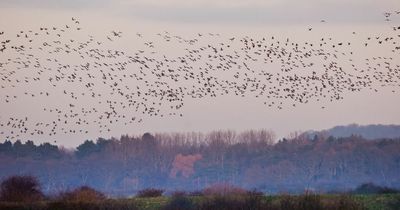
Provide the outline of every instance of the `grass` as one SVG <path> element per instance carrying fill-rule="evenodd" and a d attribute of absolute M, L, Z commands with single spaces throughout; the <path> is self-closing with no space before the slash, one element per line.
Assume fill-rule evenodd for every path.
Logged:
<path fill-rule="evenodd" d="M 134 200 L 136 203 L 139 209 L 144 210 L 155 210 L 160 209 L 168 203 L 170 199 L 169 197 L 161 196 L 160 197 L 156 197 L 140 198 L 133 198 L 130 200 Z"/>
<path fill-rule="evenodd" d="M 400 208 L 400 194 L 381 194 L 379 195 L 355 195 L 354 198 L 359 202 L 368 210 L 387 210 L 385 209 L 392 210 L 399 210 Z"/>
<path fill-rule="evenodd" d="M 192 209 L 210 209 L 228 209 L 231 204 L 242 206 L 239 209 L 258 209 L 273 210 L 296 209 L 300 210 L 305 209 L 316 209 L 349 210 L 354 209 L 377 210 L 396 210 L 400 209 L 400 194 L 384 194 L 380 195 L 355 195 L 351 196 L 345 195 L 300 195 L 296 196 L 288 195 L 266 196 L 258 197 L 255 201 L 250 198 L 226 196 L 194 196 L 177 199 L 177 197 L 167 197 L 163 196 L 159 197 L 141 198 L 136 197 L 127 199 L 108 199 L 103 201 L 93 202 L 68 202 L 46 201 L 34 203 L 22 203 L 0 202 L 0 209 L 9 210 L 46 210 L 50 209 L 55 210 L 83 209 L 92 210 L 110 210 L 114 209 L 129 210 L 154 210 L 177 209 L 185 209 L 183 208 L 177 208 L 179 205 L 188 206 Z"/>

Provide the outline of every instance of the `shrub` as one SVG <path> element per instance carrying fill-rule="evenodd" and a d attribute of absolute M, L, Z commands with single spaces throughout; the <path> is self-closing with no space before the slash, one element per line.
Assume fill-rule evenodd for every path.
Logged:
<path fill-rule="evenodd" d="M 31 176 L 11 176 L 2 182 L 0 188 L 0 200 L 11 202 L 30 202 L 42 200 L 44 197 L 43 193 L 41 192 L 40 185 L 38 181 L 35 177 Z"/>
<path fill-rule="evenodd" d="M 87 186 L 82 186 L 72 191 L 63 193 L 60 194 L 60 199 L 64 201 L 81 202 L 88 202 L 101 201 L 106 199 L 106 196 L 102 193 L 94 189 Z"/>
<path fill-rule="evenodd" d="M 190 192 L 189 195 L 190 196 L 203 196 L 204 195 L 203 191 L 192 191 L 194 192 Z"/>
<path fill-rule="evenodd" d="M 204 210 L 231 210 L 242 209 L 243 205 L 243 201 L 240 199 L 229 196 L 225 196 L 215 195 L 217 196 L 205 198 L 201 204 L 199 209 Z"/>
<path fill-rule="evenodd" d="M 173 197 L 177 197 L 188 196 L 188 193 L 185 191 L 175 191 L 171 193 L 172 198 Z"/>
<path fill-rule="evenodd" d="M 217 195 L 210 197 L 204 198 L 204 200 L 199 204 L 198 209 L 205 210 L 244 210 L 242 209 L 251 210 L 266 209 L 267 205 L 263 205 L 261 197 L 254 197 L 246 195 L 240 196 L 235 195 L 231 195 L 223 196 Z"/>
<path fill-rule="evenodd" d="M 305 195 L 296 196 L 286 195 L 282 195 L 281 194 L 279 203 L 280 209 L 284 210 L 288 209 L 305 210 L 311 210 L 309 209 L 316 210 L 324 209 L 323 206 L 320 196 L 316 194 L 303 194 Z"/>
<path fill-rule="evenodd" d="M 244 209 L 248 210 L 265 209 L 270 209 L 270 203 L 263 202 L 263 193 L 255 190 L 251 191 L 248 191 L 241 188 L 235 187 L 231 185 L 221 184 L 217 184 L 219 185 L 214 185 L 203 190 L 204 193 L 207 197 L 199 204 L 199 209 L 210 210 L 214 209 L 217 210 L 224 210 L 222 209 L 231 210 L 240 210 Z"/>
<path fill-rule="evenodd" d="M 163 210 L 190 210 L 195 209 L 195 206 L 191 200 L 186 196 L 181 196 L 177 195 L 179 196 L 173 196 L 170 202 L 165 206 L 164 206 Z"/>
<path fill-rule="evenodd" d="M 399 190 L 392 188 L 379 186 L 372 183 L 364 183 L 356 188 L 353 192 L 353 193 L 360 194 L 383 194 L 398 193 L 400 192 Z"/>
<path fill-rule="evenodd" d="M 117 210 L 115 209 L 122 210 L 138 210 L 140 209 L 136 202 L 135 202 L 131 200 L 114 200 L 110 199 L 110 200 L 99 201 L 93 202 L 72 202 L 64 201 L 50 202 L 48 205 L 46 210 Z M 28 210 L 32 210 L 34 209 L 30 209 Z M 42 210 L 44 209 L 39 209 Z"/>
<path fill-rule="evenodd" d="M 269 203 L 264 203 L 262 202 L 263 200 L 264 193 L 254 190 L 250 191 L 249 190 L 245 196 L 245 205 L 246 209 L 270 209 Z"/>
<path fill-rule="evenodd" d="M 164 192 L 164 190 L 160 189 L 151 188 L 147 188 L 147 189 L 140 190 L 137 194 L 137 197 L 157 197 L 162 196 L 162 195 Z"/>
<path fill-rule="evenodd" d="M 397 195 L 397 196 L 392 199 L 392 200 L 388 202 L 388 209 L 392 209 L 394 210 L 399 208 L 400 204 L 400 195 Z"/>
<path fill-rule="evenodd" d="M 331 210 L 360 210 L 362 209 L 360 204 L 359 204 L 349 195 L 340 195 L 339 197 L 335 197 L 332 201 L 334 202 L 330 203 L 324 203 L 324 209 Z"/>
<path fill-rule="evenodd" d="M 296 207 L 296 202 L 293 196 L 288 195 L 284 194 L 279 196 L 280 198 L 279 202 L 280 206 L 280 209 L 284 210 L 289 209 L 295 209 Z"/>
<path fill-rule="evenodd" d="M 298 206 L 298 208 L 296 209 L 303 210 L 311 210 L 309 209 L 316 210 L 320 210 L 324 209 L 322 204 L 320 195 L 316 194 L 314 194 L 308 193 L 310 194 L 305 194 L 299 197 Z"/>

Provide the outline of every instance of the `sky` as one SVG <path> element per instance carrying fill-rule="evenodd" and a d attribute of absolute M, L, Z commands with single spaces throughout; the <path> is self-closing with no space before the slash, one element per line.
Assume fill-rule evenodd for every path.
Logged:
<path fill-rule="evenodd" d="M 70 36 L 77 39 L 85 39 L 87 34 L 103 39 L 114 30 L 122 32 L 122 38 L 110 44 L 111 47 L 133 52 L 143 48 L 143 40 L 159 43 L 157 50 L 167 55 L 179 55 L 184 52 L 185 46 L 168 44 L 158 40 L 156 34 L 166 32 L 189 38 L 198 37 L 197 33 L 219 33 L 221 38 L 204 39 L 204 42 L 216 43 L 221 40 L 226 40 L 233 36 L 268 37 L 275 36 L 283 40 L 287 38 L 301 42 L 316 42 L 322 37 L 330 37 L 334 40 L 346 40 L 356 43 L 352 48 L 355 62 L 362 66 L 363 59 L 381 56 L 393 56 L 397 53 L 390 53 L 390 47 L 372 46 L 366 50 L 362 49 L 363 40 L 369 36 L 382 36 L 393 35 L 391 27 L 400 25 L 400 16 L 395 16 L 396 11 L 400 11 L 400 0 L 271 0 L 267 1 L 259 0 L 240 1 L 236 0 L 59 0 L 1 0 L 0 5 L 0 30 L 12 35 L 21 30 L 27 30 L 44 26 L 62 26 L 69 22 L 72 17 L 77 18 L 84 31 Z M 230 95 L 213 98 L 194 99 L 187 96 L 181 112 L 184 116 L 156 117 L 145 117 L 142 123 L 125 126 L 117 124 L 111 127 L 110 132 L 98 133 L 94 127 L 86 134 L 59 134 L 51 136 L 41 135 L 25 135 L 12 139 L 31 140 L 39 144 L 47 141 L 73 148 L 87 139 L 118 137 L 124 134 L 139 135 L 145 132 L 184 132 L 199 131 L 204 132 L 222 129 L 230 129 L 240 131 L 251 129 L 269 129 L 275 132 L 278 138 L 284 137 L 295 131 L 317 130 L 354 123 L 361 124 L 400 124 L 400 89 L 398 85 L 390 87 L 380 87 L 378 92 L 367 89 L 357 92 L 345 92 L 342 100 L 321 104 L 322 102 L 299 104 L 295 107 L 288 106 L 281 110 L 270 108 L 256 97 L 239 97 Z M 0 90 L 1 103 L 0 122 L 6 123 L 11 116 L 28 116 L 36 121 L 52 121 L 54 116 L 41 112 L 43 105 L 54 106 L 68 102 L 59 91 L 48 85 L 40 83 L 32 86 L 26 85 L 19 88 Z M 34 91 L 44 88 L 55 93 L 54 98 L 39 100 L 27 99 L 18 103 L 3 103 L 6 95 L 21 95 L 27 90 Z M 84 106 L 91 107 L 89 100 L 83 99 L 76 103 Z M 15 55 L 0 53 L 0 62 Z M 389 61 L 395 65 L 400 65 L 400 55 Z M 384 11 L 393 13 L 389 21 L 385 21 Z M 3 133 L 0 137 L 5 138 L 9 130 L 5 127 L 1 127 Z M 75 58 L 64 57 L 63 61 L 77 62 Z M 254 63 L 254 68 L 262 68 L 261 64 Z M 137 33 L 143 34 L 143 39 L 136 37 Z M 37 52 L 43 59 L 48 55 Z M 357 37 L 351 34 L 357 30 Z"/>

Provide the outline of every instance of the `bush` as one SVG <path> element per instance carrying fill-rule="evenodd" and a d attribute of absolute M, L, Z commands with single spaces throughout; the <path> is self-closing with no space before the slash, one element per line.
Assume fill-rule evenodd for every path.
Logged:
<path fill-rule="evenodd" d="M 361 205 L 356 202 L 350 195 L 339 195 L 341 196 L 336 197 L 330 202 L 324 203 L 324 209 L 329 210 L 360 210 L 362 209 Z"/>
<path fill-rule="evenodd" d="M 31 176 L 11 176 L 2 182 L 0 188 L 0 200 L 11 202 L 31 202 L 43 200 L 44 196 L 42 192 L 41 193 L 40 185 L 38 181 L 35 177 Z"/>
<path fill-rule="evenodd" d="M 63 193 L 60 194 L 60 199 L 64 201 L 81 202 L 90 202 L 101 201 L 106 199 L 106 196 L 102 193 L 94 189 L 87 186 L 82 186 L 72 191 Z"/>
<path fill-rule="evenodd" d="M 262 198 L 257 196 L 251 196 L 247 195 L 239 196 L 235 195 L 221 196 L 217 195 L 215 196 L 209 197 L 204 199 L 200 204 L 198 209 L 205 210 L 244 210 L 242 209 L 251 210 L 266 209 L 267 205 L 262 204 Z"/>
<path fill-rule="evenodd" d="M 396 189 L 392 188 L 379 186 L 372 183 L 364 183 L 356 188 L 353 192 L 353 193 L 358 194 L 384 194 L 399 193 L 400 191 Z"/>
<path fill-rule="evenodd" d="M 270 209 L 270 204 L 268 203 L 263 202 L 264 193 L 254 190 L 252 191 L 248 191 L 245 197 L 245 203 L 246 209 Z"/>
<path fill-rule="evenodd" d="M 177 195 L 179 196 L 173 196 L 170 202 L 165 206 L 164 206 L 163 210 L 189 210 L 196 209 L 196 208 L 192 201 L 186 196 L 181 196 Z"/>
<path fill-rule="evenodd" d="M 200 203 L 199 209 L 204 210 L 231 210 L 242 209 L 243 205 L 243 201 L 233 197 L 229 196 L 222 196 L 216 195 L 215 197 L 211 197 L 205 198 L 201 204 Z"/>
<path fill-rule="evenodd" d="M 188 196 L 188 193 L 186 191 L 182 191 L 178 190 L 180 191 L 175 191 L 171 193 L 172 198 L 173 197 L 177 197 Z"/>
<path fill-rule="evenodd" d="M 115 209 L 122 210 L 138 210 L 140 209 L 136 202 L 135 202 L 131 200 L 103 200 L 105 201 L 87 202 L 72 202 L 64 201 L 50 202 L 47 206 L 46 210 L 117 210 Z M 30 209 L 28 210 L 32 210 L 34 209 Z"/>
<path fill-rule="evenodd" d="M 190 192 L 189 195 L 190 196 L 204 196 L 204 195 L 203 191 L 192 191 L 194 192 Z"/>
<path fill-rule="evenodd" d="M 321 196 L 317 194 L 305 194 L 299 197 L 298 208 L 300 210 L 311 210 L 309 209 L 316 210 L 320 210 L 324 209 L 321 200 Z"/>
<path fill-rule="evenodd" d="M 280 195 L 279 198 L 280 198 L 279 203 L 280 209 L 284 210 L 289 209 L 295 209 L 296 207 L 296 202 L 293 196 L 288 195 L 284 194 L 282 195 Z"/>
<path fill-rule="evenodd" d="M 298 196 L 282 195 L 280 197 L 280 209 L 284 210 L 288 209 L 305 210 L 311 210 L 309 209 L 316 210 L 324 209 L 323 206 L 320 196 L 316 194 L 305 194 L 303 195 Z"/>
<path fill-rule="evenodd" d="M 224 210 L 222 209 L 231 210 L 240 210 L 244 209 L 249 210 L 266 209 L 270 209 L 270 203 L 263 202 L 263 198 L 264 194 L 255 190 L 251 191 L 244 190 L 244 189 L 224 184 L 223 185 L 219 184 L 220 185 L 214 185 L 208 188 L 203 191 L 206 196 L 204 200 L 199 204 L 199 209 L 210 210 L 214 209 L 217 210 Z"/>
<path fill-rule="evenodd" d="M 149 188 L 141 190 L 137 193 L 137 195 L 135 196 L 144 198 L 147 197 L 158 197 L 163 196 L 161 195 L 165 192 L 163 191 L 165 190 L 152 188 Z"/>
<path fill-rule="evenodd" d="M 399 208 L 400 204 L 400 195 L 397 195 L 397 196 L 393 198 L 393 199 L 388 202 L 388 209 L 394 210 Z"/>

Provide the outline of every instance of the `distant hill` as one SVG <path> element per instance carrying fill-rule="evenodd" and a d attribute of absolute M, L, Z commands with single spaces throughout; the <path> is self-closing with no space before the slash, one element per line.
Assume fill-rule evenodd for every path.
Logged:
<path fill-rule="evenodd" d="M 400 138 L 400 125 L 383 125 L 379 124 L 375 125 L 367 125 L 349 124 L 351 125 L 341 126 L 336 126 L 330 129 L 321 131 L 313 131 L 307 132 L 311 135 L 322 132 L 325 133 L 330 136 L 339 137 L 348 137 L 352 135 L 360 135 L 369 140 L 387 138 Z"/>

